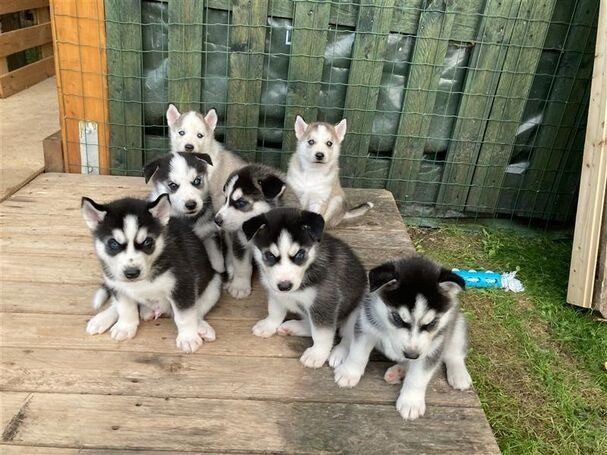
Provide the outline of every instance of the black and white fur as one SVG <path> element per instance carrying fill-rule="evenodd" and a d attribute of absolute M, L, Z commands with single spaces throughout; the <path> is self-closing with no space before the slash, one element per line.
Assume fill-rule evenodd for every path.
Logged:
<path fill-rule="evenodd" d="M 204 340 L 211 341 L 215 339 L 215 331 L 203 318 L 219 299 L 221 291 L 221 278 L 212 268 L 203 245 L 188 222 L 180 217 L 171 217 L 171 206 L 168 195 L 164 194 L 152 202 L 131 198 L 120 199 L 107 204 L 99 204 L 88 198 L 82 198 L 81 213 L 93 235 L 95 250 L 102 266 L 105 286 L 112 295 L 112 303 L 89 321 L 87 328 L 89 334 L 103 333 L 111 327 L 111 337 L 117 340 L 126 340 L 135 336 L 139 323 L 139 304 L 144 319 L 162 313 L 172 314 L 178 330 L 176 346 L 185 352 L 195 352 Z"/>
<path fill-rule="evenodd" d="M 260 278 L 268 293 L 268 316 L 255 324 L 252 330 L 256 336 L 269 337 L 277 333 L 284 335 L 311 336 L 314 344 L 304 352 L 299 361 L 306 367 L 320 368 L 330 357 L 336 332 L 354 324 L 352 317 L 354 309 L 359 306 L 368 289 L 365 271 L 359 259 L 349 246 L 342 241 L 328 234 L 323 234 L 324 220 L 319 214 L 294 208 L 278 208 L 250 219 L 242 225 L 247 239 L 252 239 L 254 256 L 259 268 Z M 302 319 L 284 321 L 288 311 L 299 314 Z"/>
<path fill-rule="evenodd" d="M 386 371 L 385 380 L 390 383 L 398 383 L 404 375 L 404 381 L 396 406 L 403 419 L 413 420 L 425 414 L 425 389 L 442 362 L 446 367 L 448 383 L 456 390 L 470 389 L 471 379 L 466 367 L 467 335 L 466 320 L 459 308 L 457 294 L 466 288 L 464 280 L 452 272 L 419 255 L 385 263 L 369 271 L 370 296 L 358 310 L 356 322 L 345 337 L 351 340 L 347 352 L 340 353 L 343 362 L 336 362 L 335 379 L 340 387 L 354 387 L 363 374 L 373 348 L 377 349 L 390 359 L 399 363 Z M 409 364 L 405 377 L 405 363 Z"/>
<path fill-rule="evenodd" d="M 214 222 L 214 213 L 207 175 L 208 166 L 213 166 L 213 162 L 209 155 L 189 152 L 173 152 L 153 161 L 146 165 L 143 172 L 146 184 L 151 180 L 154 187 L 151 195 L 169 194 L 172 212 L 171 216 L 182 217 L 192 224 L 192 228 L 196 234 L 203 242 L 214 270 L 222 274 L 225 269 L 218 228 Z"/>
<path fill-rule="evenodd" d="M 227 241 L 226 267 L 228 274 L 227 290 L 234 298 L 243 298 L 249 295 L 251 291 L 252 263 L 251 251 L 246 238 L 241 228 L 244 222 L 258 215 L 277 207 L 299 207 L 298 198 L 288 186 L 284 174 L 268 166 L 260 164 L 250 164 L 234 172 L 228 177 L 224 187 L 225 202 L 216 213 L 215 222 L 226 233 Z"/>

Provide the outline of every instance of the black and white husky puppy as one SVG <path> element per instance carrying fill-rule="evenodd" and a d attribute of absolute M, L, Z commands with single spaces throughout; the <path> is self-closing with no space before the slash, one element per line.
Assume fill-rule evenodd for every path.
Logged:
<path fill-rule="evenodd" d="M 236 298 L 243 298 L 249 295 L 251 291 L 252 261 L 251 251 L 246 238 L 241 228 L 244 222 L 253 217 L 277 207 L 299 207 L 299 202 L 297 197 L 287 184 L 285 176 L 279 171 L 268 166 L 260 164 L 250 164 L 232 173 L 227 179 L 224 186 L 225 202 L 216 213 L 215 222 L 227 235 L 227 245 L 226 264 L 229 280 L 226 286 L 229 293 Z"/>
<path fill-rule="evenodd" d="M 269 337 L 277 333 L 284 335 L 311 336 L 314 344 L 304 352 L 299 361 L 306 367 L 320 368 L 330 357 L 336 332 L 353 323 L 353 312 L 361 303 L 368 290 L 366 273 L 359 259 L 349 246 L 342 241 L 328 234 L 323 234 L 324 220 L 319 214 L 294 208 L 278 208 L 252 218 L 243 224 L 243 230 L 248 240 L 252 240 L 254 257 L 259 267 L 260 279 L 268 293 L 268 316 L 255 324 L 252 330 L 256 336 Z M 302 319 L 284 321 L 288 311 L 299 314 Z"/>
<path fill-rule="evenodd" d="M 88 198 L 83 198 L 81 206 L 82 215 L 93 235 L 95 250 L 102 266 L 105 285 L 112 295 L 112 303 L 89 321 L 87 328 L 89 334 L 103 333 L 111 327 L 111 337 L 117 340 L 131 339 L 135 336 L 139 323 L 138 305 L 144 309 L 143 316 L 150 314 L 172 313 L 178 330 L 177 347 L 186 352 L 195 352 L 204 340 L 211 341 L 215 339 L 214 329 L 203 318 L 219 299 L 221 290 L 221 278 L 211 267 L 205 248 L 189 223 L 181 217 L 171 217 L 171 206 L 168 195 L 164 194 L 152 201 L 130 198 L 121 199 L 105 204 L 99 204 Z"/>
<path fill-rule="evenodd" d="M 398 383 L 404 375 L 404 381 L 396 406 L 403 419 L 413 420 L 425 414 L 425 390 L 438 367 L 445 363 L 448 382 L 454 389 L 463 390 L 470 388 L 472 381 L 464 363 L 467 350 L 467 332 L 465 316 L 460 311 L 457 296 L 465 287 L 465 281 L 453 272 L 419 255 L 382 264 L 369 272 L 370 296 L 357 311 L 357 321 L 343 337 L 350 342 L 348 348 L 336 356 L 335 380 L 340 387 L 353 387 L 358 383 L 365 370 L 371 351 L 376 348 L 398 364 L 388 369 L 384 377 L 388 383 Z M 409 364 L 406 376 L 404 366 L 405 362 Z"/>
<path fill-rule="evenodd" d="M 203 242 L 214 270 L 220 273 L 225 271 L 223 256 L 219 239 L 219 231 L 214 221 L 214 211 L 207 176 L 208 166 L 213 166 L 213 162 L 209 155 L 189 152 L 175 152 L 167 154 L 162 157 L 147 164 L 144 168 L 143 172 L 146 184 L 151 180 L 153 187 L 151 199 L 155 199 L 159 195 L 164 193 L 169 194 L 172 212 L 171 217 L 182 217 L 190 223 L 195 233 Z"/>

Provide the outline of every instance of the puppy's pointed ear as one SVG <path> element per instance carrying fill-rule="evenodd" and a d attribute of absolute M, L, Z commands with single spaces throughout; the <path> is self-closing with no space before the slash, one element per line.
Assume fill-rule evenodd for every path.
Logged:
<path fill-rule="evenodd" d="M 269 175 L 264 178 L 258 181 L 262 191 L 265 199 L 274 199 L 279 197 L 283 194 L 286 189 L 286 183 L 282 179 L 275 175 Z"/>
<path fill-rule="evenodd" d="M 148 210 L 154 218 L 158 219 L 162 225 L 167 225 L 169 221 L 171 212 L 171 205 L 168 194 L 164 193 L 159 196 L 156 200 L 148 204 Z"/>
<path fill-rule="evenodd" d="M 450 269 L 442 268 L 439 275 L 438 281 L 438 285 L 441 290 L 446 294 L 451 296 L 455 296 L 461 292 L 465 290 L 465 280 Z"/>
<path fill-rule="evenodd" d="M 325 222 L 323 217 L 319 214 L 314 212 L 306 211 L 302 211 L 301 216 L 301 221 L 302 227 L 310 236 L 315 242 L 320 242 L 324 228 Z"/>
<path fill-rule="evenodd" d="M 147 184 L 157 171 L 159 169 L 162 158 L 159 158 L 147 164 L 146 165 L 143 169 L 143 174 L 145 183 Z"/>
<path fill-rule="evenodd" d="M 207 153 L 204 153 L 200 154 L 196 154 L 196 157 L 200 160 L 206 162 L 207 165 L 213 166 L 213 163 L 211 158 L 210 155 L 206 154 Z"/>
<path fill-rule="evenodd" d="M 308 125 L 300 115 L 296 116 L 295 124 L 294 128 L 297 140 L 301 140 L 303 138 L 308 127 Z"/>
<path fill-rule="evenodd" d="M 175 123 L 179 118 L 181 115 L 179 111 L 174 104 L 169 104 L 168 108 L 166 112 L 166 116 L 168 124 L 169 127 L 173 127 Z"/>
<path fill-rule="evenodd" d="M 369 280 L 370 292 L 374 292 L 377 290 L 386 286 L 393 286 L 397 283 L 397 279 L 396 268 L 393 262 L 388 262 L 374 268 L 369 271 Z"/>
<path fill-rule="evenodd" d="M 242 226 L 242 229 L 246 237 L 247 241 L 250 241 L 254 237 L 256 233 L 266 225 L 267 221 L 265 214 L 260 214 L 244 222 Z"/>
<path fill-rule="evenodd" d="M 217 112 L 216 112 L 215 108 L 211 108 L 204 117 L 204 119 L 207 124 L 211 130 L 212 131 L 214 131 L 216 127 L 218 120 Z"/>
<path fill-rule="evenodd" d="M 81 212 L 84 219 L 87 225 L 91 231 L 94 231 L 97 227 L 104 219 L 107 214 L 107 209 L 102 205 L 98 204 L 91 199 L 86 197 L 82 197 L 81 202 Z"/>
<path fill-rule="evenodd" d="M 344 139 L 347 129 L 347 121 L 344 117 L 339 123 L 334 126 L 335 130 L 339 143 L 341 143 Z"/>

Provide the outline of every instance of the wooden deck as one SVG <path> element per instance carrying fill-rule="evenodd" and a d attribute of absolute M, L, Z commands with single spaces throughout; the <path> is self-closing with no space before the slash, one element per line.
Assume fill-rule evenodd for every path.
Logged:
<path fill-rule="evenodd" d="M 107 335 L 87 336 L 84 325 L 92 314 L 90 300 L 101 276 L 88 231 L 80 216 L 79 201 L 83 194 L 102 201 L 128 195 L 144 195 L 148 191 L 141 178 L 99 177 L 63 174 L 43 174 L 0 204 L 1 258 L 1 395 L 2 453 L 70 453 L 145 449 L 150 451 L 234 453 L 276 452 L 281 453 L 500 453 L 475 393 L 451 391 L 443 377 L 436 378 L 428 391 L 426 416 L 414 422 L 403 422 L 394 407 L 399 388 L 382 381 L 387 362 L 373 360 L 360 384 L 350 391 L 336 387 L 330 367 L 314 370 L 303 368 L 297 359 L 311 340 L 292 337 L 256 338 L 249 332 L 254 322 L 266 315 L 264 292 L 255 281 L 252 297 L 239 302 L 225 295 L 209 316 L 218 338 L 191 355 L 180 354 L 175 345 L 176 328 L 168 318 L 142 324 L 135 339 L 116 343 Z M 390 192 L 380 190 L 352 190 L 353 199 L 373 200 L 377 207 L 359 224 L 336 232 L 356 249 L 368 267 L 413 250 Z"/>

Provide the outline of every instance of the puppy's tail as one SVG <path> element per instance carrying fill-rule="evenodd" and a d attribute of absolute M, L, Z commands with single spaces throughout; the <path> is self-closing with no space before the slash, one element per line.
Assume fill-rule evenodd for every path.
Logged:
<path fill-rule="evenodd" d="M 375 206 L 372 202 L 366 202 L 355 207 L 348 209 L 344 215 L 344 220 L 347 220 L 360 217 L 367 213 L 371 209 Z"/>
<path fill-rule="evenodd" d="M 97 290 L 93 296 L 92 305 L 95 310 L 99 310 L 105 303 L 109 299 L 110 295 L 110 291 L 108 287 L 103 283 Z"/>

